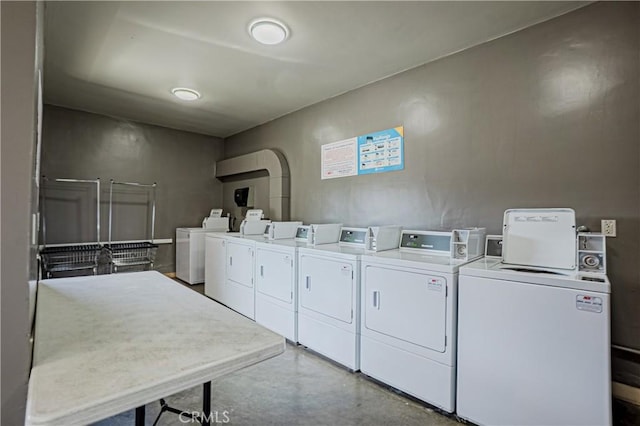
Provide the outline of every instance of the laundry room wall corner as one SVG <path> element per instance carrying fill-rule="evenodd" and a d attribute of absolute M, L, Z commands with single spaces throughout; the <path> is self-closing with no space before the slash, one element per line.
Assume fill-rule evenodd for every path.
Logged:
<path fill-rule="evenodd" d="M 223 156 L 223 141 L 215 137 L 146 124 L 45 104 L 43 136 L 42 173 L 48 176 L 81 179 L 101 179 L 102 187 L 101 206 L 101 241 L 108 241 L 108 208 L 110 179 L 123 182 L 157 183 L 155 238 L 160 239 L 174 238 L 177 227 L 201 227 L 203 219 L 211 210 L 222 206 L 222 184 L 212 175 L 213 164 Z M 95 216 L 84 217 L 85 210 L 79 211 L 78 204 L 83 200 L 70 200 L 66 196 L 56 202 L 47 204 L 47 243 L 74 243 L 73 239 L 82 239 L 86 242 L 95 239 Z M 126 219 L 114 220 L 113 240 L 137 240 L 149 238 L 148 206 L 142 193 L 123 189 L 113 198 L 131 213 Z M 161 244 L 158 250 L 154 267 L 162 272 L 175 272 L 175 244 Z M 72 226 L 66 213 L 70 211 L 82 220 Z"/>

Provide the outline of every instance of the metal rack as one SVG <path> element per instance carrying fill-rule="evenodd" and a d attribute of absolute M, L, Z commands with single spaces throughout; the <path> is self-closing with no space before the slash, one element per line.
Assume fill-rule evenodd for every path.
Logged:
<path fill-rule="evenodd" d="M 65 276 L 76 275 L 83 271 L 91 270 L 94 275 L 97 275 L 99 257 L 102 250 L 100 242 L 100 179 L 92 180 L 71 179 L 63 178 L 49 179 L 45 176 L 42 177 L 43 182 L 70 183 L 88 183 L 96 185 L 96 243 L 84 244 L 75 244 L 46 247 L 46 238 L 45 191 L 45 185 L 42 185 L 42 201 L 41 205 L 42 219 L 42 248 L 39 253 L 41 260 L 41 267 L 42 275 L 46 278 L 53 278 L 55 274 L 60 274 Z"/>
<path fill-rule="evenodd" d="M 131 182 L 116 182 L 112 178 L 110 182 L 109 203 L 109 242 L 105 247 L 109 256 L 110 267 L 111 273 L 117 273 L 119 268 L 141 267 L 152 269 L 158 245 L 154 244 L 156 197 L 156 183 L 151 184 L 147 184 Z M 152 197 L 151 206 L 151 221 L 150 240 L 141 242 L 116 243 L 112 243 L 113 215 L 113 189 L 114 185 L 120 185 L 147 188 L 151 188 Z"/>

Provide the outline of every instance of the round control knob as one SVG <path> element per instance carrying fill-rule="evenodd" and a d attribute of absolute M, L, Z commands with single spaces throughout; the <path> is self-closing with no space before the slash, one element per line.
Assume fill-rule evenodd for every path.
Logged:
<path fill-rule="evenodd" d="M 583 256 L 583 261 L 584 265 L 585 265 L 592 268 L 598 267 L 600 263 L 600 261 L 598 257 L 593 255 L 588 255 L 584 257 Z"/>

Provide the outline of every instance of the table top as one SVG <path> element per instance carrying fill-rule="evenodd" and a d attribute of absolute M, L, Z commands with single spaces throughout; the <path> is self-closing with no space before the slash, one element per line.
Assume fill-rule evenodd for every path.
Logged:
<path fill-rule="evenodd" d="M 87 424 L 151 402 L 277 355 L 284 351 L 285 339 L 250 320 L 154 271 L 45 280 L 40 282 L 37 297 L 34 354 L 27 405 L 27 425 L 64 425 Z"/>

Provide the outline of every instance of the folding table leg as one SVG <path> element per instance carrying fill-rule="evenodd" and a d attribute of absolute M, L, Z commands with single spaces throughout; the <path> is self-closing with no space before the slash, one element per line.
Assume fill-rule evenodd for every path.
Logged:
<path fill-rule="evenodd" d="M 211 412 L 211 381 L 210 381 L 203 384 L 203 414 L 202 412 L 203 417 L 202 426 L 210 426 Z"/>
<path fill-rule="evenodd" d="M 211 408 L 211 381 L 210 381 L 203 384 L 203 409 L 199 416 L 195 416 L 196 413 L 193 413 L 181 410 L 168 406 L 164 399 L 160 399 L 160 411 L 153 425 L 155 426 L 158 422 L 163 413 L 167 412 L 167 411 L 181 416 L 181 422 L 184 415 L 185 420 L 190 414 L 192 419 L 200 422 L 204 426 L 210 426 L 212 417 Z M 136 409 L 136 426 L 144 426 L 144 406 Z M 141 409 L 141 422 L 140 422 L 138 413 Z"/>
<path fill-rule="evenodd" d="M 144 426 L 145 424 L 145 406 L 143 405 L 144 406 L 137 407 L 135 411 L 135 426 Z"/>

